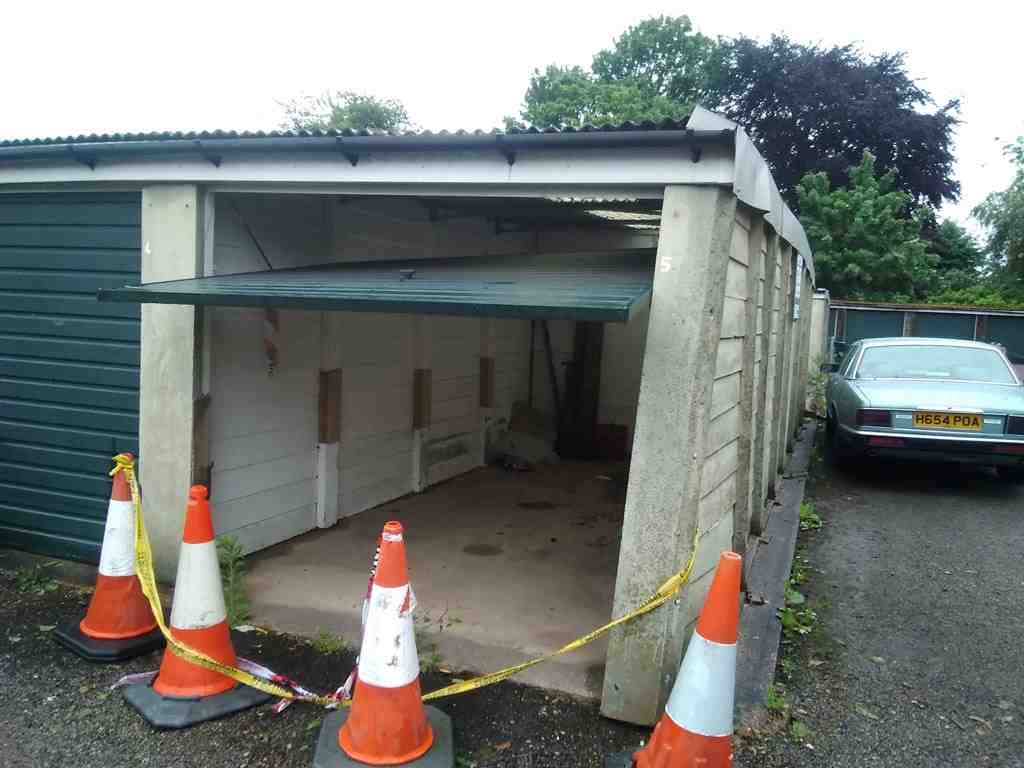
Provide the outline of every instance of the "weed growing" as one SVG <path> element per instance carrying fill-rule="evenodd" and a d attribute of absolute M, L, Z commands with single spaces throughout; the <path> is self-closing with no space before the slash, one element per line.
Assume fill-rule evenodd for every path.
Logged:
<path fill-rule="evenodd" d="M 319 653 L 325 655 L 329 655 L 342 652 L 347 648 L 347 643 L 341 635 L 318 628 L 317 635 L 311 640 L 310 645 Z"/>
<path fill-rule="evenodd" d="M 46 572 L 56 563 L 49 562 L 39 564 L 29 567 L 23 567 L 18 569 L 15 574 L 15 586 L 20 593 L 32 594 L 40 596 L 58 589 L 58 582 Z"/>
<path fill-rule="evenodd" d="M 251 610 L 245 583 L 247 572 L 244 551 L 236 538 L 229 536 L 223 536 L 216 539 L 216 544 L 228 622 L 230 627 L 235 627 L 248 621 L 251 616 Z"/>

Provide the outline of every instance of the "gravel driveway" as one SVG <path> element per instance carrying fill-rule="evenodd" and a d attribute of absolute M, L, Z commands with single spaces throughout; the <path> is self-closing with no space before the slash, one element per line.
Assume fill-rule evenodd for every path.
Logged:
<path fill-rule="evenodd" d="M 1003 483 L 988 471 L 930 465 L 868 464 L 847 473 L 817 462 L 808 492 L 825 522 L 823 529 L 801 535 L 812 572 L 803 589 L 819 609 L 820 627 L 790 654 L 791 679 L 786 684 L 793 715 L 810 730 L 801 740 L 788 731 L 767 739 L 755 739 L 737 755 L 740 766 L 858 766 L 982 766 L 1024 768 L 1024 489 Z"/>
<path fill-rule="evenodd" d="M 309 705 L 294 705 L 279 716 L 266 706 L 181 731 L 156 731 L 108 687 L 124 673 L 157 669 L 161 658 L 157 653 L 117 666 L 92 665 L 58 647 L 50 637 L 54 623 L 83 615 L 89 593 L 61 586 L 37 595 L 17 588 L 12 572 L 0 572 L 0 765 L 4 768 L 41 768 L 45 766 L 73 766 L 77 768 L 238 768 L 242 767 L 305 768 L 311 765 L 322 712 Z M 576 766 L 602 767 L 606 754 L 637 748 L 650 731 L 600 718 L 597 703 L 508 682 L 438 702 L 453 719 L 459 768 L 534 768 Z M 351 652 L 319 653 L 303 638 L 276 634 L 234 633 L 236 652 L 324 691 L 343 682 L 354 660 Z M 424 691 L 451 683 L 452 675 L 434 671 L 421 676 Z M 4 568 L 4 552 L 0 549 L 0 568 Z"/>

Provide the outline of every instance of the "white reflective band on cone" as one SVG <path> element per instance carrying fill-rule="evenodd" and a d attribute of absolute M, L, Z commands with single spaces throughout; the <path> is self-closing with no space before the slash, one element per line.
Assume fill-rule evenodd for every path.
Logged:
<path fill-rule="evenodd" d="M 408 585 L 395 588 L 389 588 L 373 585 L 370 601 L 370 606 L 364 631 L 358 669 L 359 678 L 364 682 L 378 687 L 395 688 L 410 684 L 419 677 L 419 665 L 413 629 L 412 595 Z M 406 611 L 401 611 L 408 597 L 410 603 Z"/>
<path fill-rule="evenodd" d="M 732 734 L 735 687 L 736 645 L 712 642 L 694 631 L 666 708 L 666 713 L 678 726 L 692 733 L 705 736 L 727 736 Z"/>
<path fill-rule="evenodd" d="M 211 541 L 200 543 L 182 543 L 180 551 L 174 597 L 170 623 L 172 627 L 182 629 L 200 629 L 212 626 L 226 620 L 226 614 L 215 542 Z"/>
<path fill-rule="evenodd" d="M 134 508 L 131 501 L 110 500 L 109 504 L 99 566 L 99 573 L 108 576 L 130 576 L 135 574 L 135 539 Z"/>

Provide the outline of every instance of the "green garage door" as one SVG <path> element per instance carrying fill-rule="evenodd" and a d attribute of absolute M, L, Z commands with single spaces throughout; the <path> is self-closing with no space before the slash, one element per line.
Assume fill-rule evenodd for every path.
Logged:
<path fill-rule="evenodd" d="M 60 557 L 98 562 L 109 495 L 110 457 L 123 449 L 137 451 L 139 384 L 139 306 L 97 302 L 97 289 L 139 282 L 140 273 L 140 196 L 129 194 L 68 194 L 0 195 L 0 543 Z"/>
<path fill-rule="evenodd" d="M 902 336 L 903 326 L 903 312 L 847 308 L 846 313 L 845 342 L 852 343 L 863 339 Z"/>
<path fill-rule="evenodd" d="M 1019 364 L 1024 362 L 1024 317 L 1016 316 L 989 316 L 987 322 L 987 340 L 1001 344 L 1005 347 L 1012 362 Z"/>
<path fill-rule="evenodd" d="M 917 337 L 926 337 L 973 340 L 975 331 L 975 314 L 935 313 L 923 312 L 914 314 L 913 321 L 913 335 Z"/>

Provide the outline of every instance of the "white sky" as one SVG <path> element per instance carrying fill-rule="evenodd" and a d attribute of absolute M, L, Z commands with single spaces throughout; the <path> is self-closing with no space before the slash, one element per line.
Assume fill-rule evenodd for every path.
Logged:
<path fill-rule="evenodd" d="M 276 101 L 322 89 L 359 90 L 404 101 L 413 120 L 423 129 L 494 128 L 506 114 L 516 114 L 532 69 L 551 63 L 588 65 L 594 52 L 609 45 L 627 26 L 652 15 L 687 13 L 704 34 L 763 38 L 782 31 L 799 41 L 839 44 L 856 41 L 868 52 L 906 50 L 911 74 L 923 80 L 938 102 L 960 97 L 963 107 L 957 149 L 957 174 L 963 186 L 963 202 L 944 211 L 966 223 L 969 210 L 989 192 L 1007 186 L 1012 172 L 1000 147 L 1024 131 L 1021 42 L 1024 2 L 979 0 L 969 3 L 861 0 L 845 4 L 788 0 L 765 2 L 695 0 L 688 4 L 634 0 L 625 3 L 518 0 L 511 2 L 297 2 L 291 6 L 277 2 L 97 2 L 76 2 L 7 3 L 2 15 L 0 139 L 101 132 L 207 129 L 272 129 L 282 120 Z"/>

